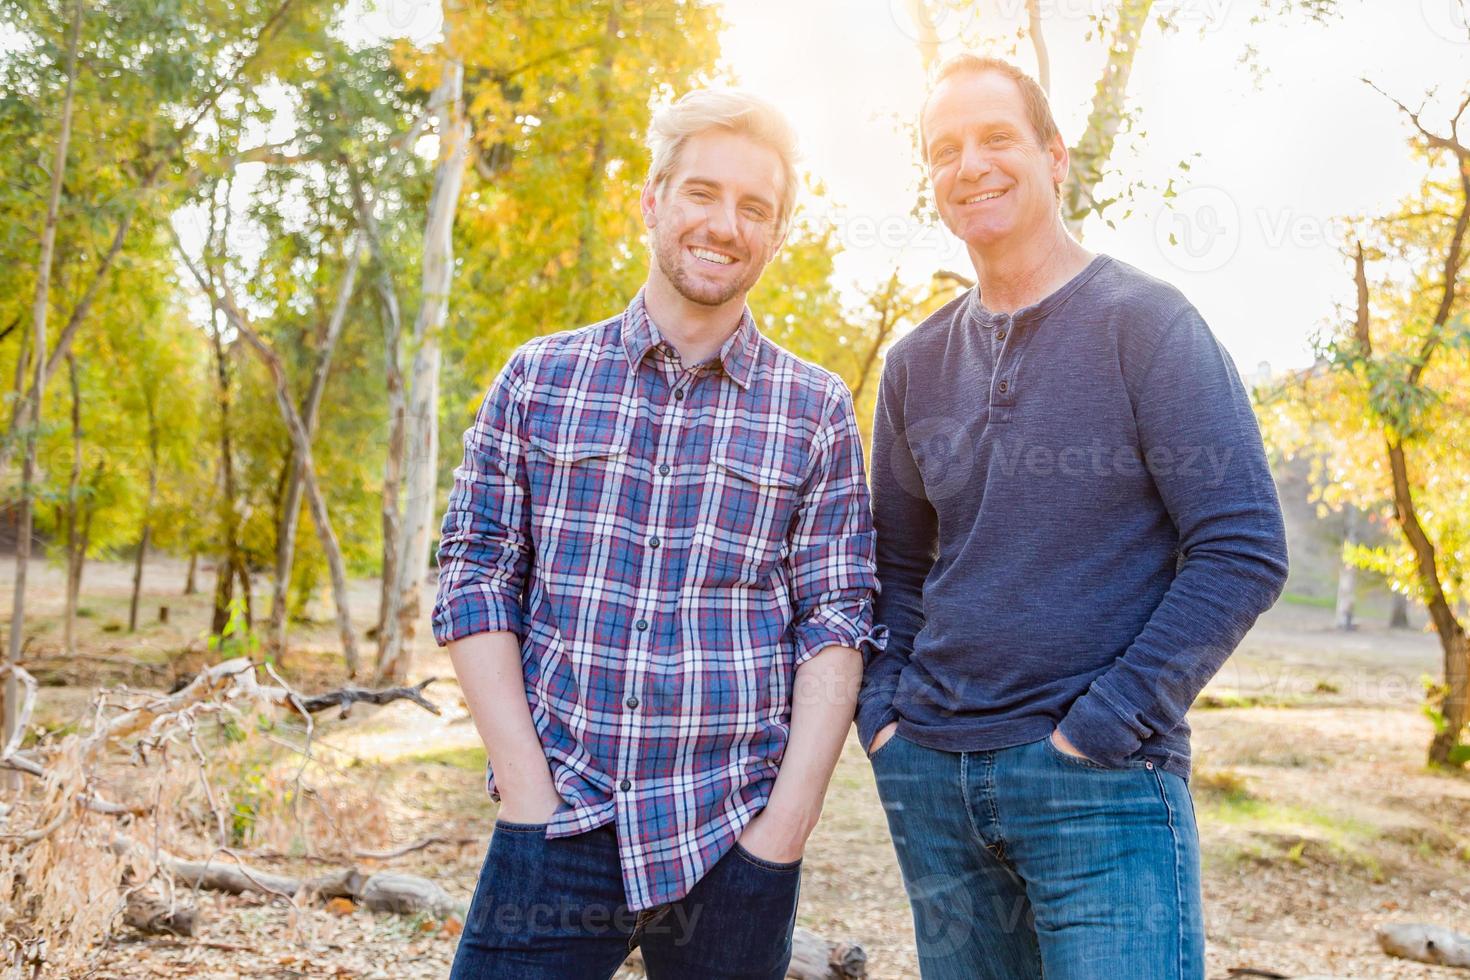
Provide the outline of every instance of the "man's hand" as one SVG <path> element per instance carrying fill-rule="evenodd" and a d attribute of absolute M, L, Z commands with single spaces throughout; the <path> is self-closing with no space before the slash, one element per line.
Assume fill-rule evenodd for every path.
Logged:
<path fill-rule="evenodd" d="M 1095 762 L 1076 748 L 1059 729 L 1055 729 L 1051 736 L 1052 743 L 1058 750 L 1067 755 L 1090 762 Z"/>
<path fill-rule="evenodd" d="M 768 806 L 747 825 L 738 842 L 748 852 L 754 856 L 775 863 L 788 863 L 797 861 L 802 857 L 807 839 L 814 826 L 814 821 L 809 821 L 795 815 L 787 815 Z"/>
<path fill-rule="evenodd" d="M 895 735 L 898 723 L 896 721 L 890 723 L 879 730 L 875 735 L 868 749 L 868 756 L 872 756 Z"/>

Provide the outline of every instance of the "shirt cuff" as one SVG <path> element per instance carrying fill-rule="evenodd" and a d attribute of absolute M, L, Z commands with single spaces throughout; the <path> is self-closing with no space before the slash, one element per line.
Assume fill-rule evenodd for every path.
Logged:
<path fill-rule="evenodd" d="M 841 646 L 858 650 L 863 656 L 864 662 L 868 661 L 875 651 L 881 651 L 887 642 L 887 626 L 871 626 L 871 601 L 864 599 L 849 604 L 846 608 L 836 605 L 823 605 L 814 610 L 795 627 L 796 647 L 795 665 L 799 667 L 829 646 Z"/>
<path fill-rule="evenodd" d="M 1142 738 L 1116 710 L 1094 689 L 1090 689 L 1076 701 L 1057 727 L 1075 748 L 1094 762 L 1113 768 L 1122 768 L 1126 762 L 1142 745 Z"/>
<path fill-rule="evenodd" d="M 876 734 L 889 724 L 900 720 L 899 713 L 892 707 L 891 691 L 885 696 L 874 696 L 859 704 L 856 719 L 858 734 L 863 752 L 867 754 Z"/>
<path fill-rule="evenodd" d="M 509 631 L 521 636 L 523 621 L 519 599 L 511 599 L 492 586 L 481 584 L 473 584 L 456 589 L 440 596 L 436 603 L 432 620 L 433 632 L 437 645 L 443 646 L 467 636 L 494 631 Z"/>

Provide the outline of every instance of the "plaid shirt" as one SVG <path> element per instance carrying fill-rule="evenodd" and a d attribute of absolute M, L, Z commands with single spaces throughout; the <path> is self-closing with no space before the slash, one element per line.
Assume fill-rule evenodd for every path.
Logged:
<path fill-rule="evenodd" d="M 882 644 L 871 623 L 874 544 L 861 447 L 849 392 L 837 376 L 794 357 L 759 334 L 749 311 L 714 360 L 687 368 L 651 324 L 639 293 L 625 313 L 596 325 L 533 340 L 515 353 L 491 389 L 469 431 L 442 528 L 434 632 L 440 645 L 474 633 L 508 629 L 520 637 L 526 696 L 563 804 L 549 822 L 547 838 L 572 836 L 613 822 L 617 832 L 628 907 L 639 910 L 680 899 L 729 848 L 767 801 L 788 740 L 794 671 L 825 647 Z"/>

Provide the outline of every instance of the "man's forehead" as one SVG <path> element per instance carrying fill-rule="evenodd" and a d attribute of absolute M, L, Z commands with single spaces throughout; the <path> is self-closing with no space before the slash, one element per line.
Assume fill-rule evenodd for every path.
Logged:
<path fill-rule="evenodd" d="M 1020 122 L 1025 120 L 1025 105 L 1019 85 L 1011 78 L 995 70 L 960 71 L 944 79 L 935 86 L 925 103 L 921 119 L 926 132 L 932 137 L 936 127 L 966 126 L 985 123 Z"/>
<path fill-rule="evenodd" d="M 692 136 L 683 147 L 673 177 L 673 183 L 682 184 L 699 183 L 720 186 L 736 186 L 745 192 L 769 194 L 773 199 L 778 194 L 782 173 L 780 158 L 775 151 L 740 134 L 715 131 Z"/>

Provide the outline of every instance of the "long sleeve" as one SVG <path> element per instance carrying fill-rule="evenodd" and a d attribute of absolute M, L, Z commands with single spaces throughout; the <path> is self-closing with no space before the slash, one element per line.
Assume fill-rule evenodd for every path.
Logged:
<path fill-rule="evenodd" d="M 1120 658 L 1075 701 L 1059 725 L 1061 731 L 1081 752 L 1104 765 L 1119 765 L 1150 736 L 1171 731 L 1178 725 L 1201 689 L 1222 666 L 1260 614 L 1273 605 L 1285 583 L 1287 564 L 1283 519 L 1256 420 L 1235 366 L 1192 307 L 1179 316 L 1162 338 L 1138 394 L 1136 420 L 1143 461 L 1178 532 L 1181 563 L 1171 585 L 1142 630 Z"/>
<path fill-rule="evenodd" d="M 472 426 L 465 432 L 463 462 L 455 471 L 455 479 L 442 525 L 438 554 L 439 585 L 432 618 L 434 635 L 439 646 L 472 634 L 501 630 L 522 633 L 522 590 L 533 559 L 529 521 L 529 494 L 525 476 L 519 399 L 522 383 L 520 351 L 508 363 L 487 394 Z"/>
<path fill-rule="evenodd" d="M 833 404 L 813 451 L 814 463 L 811 474 L 804 483 L 802 500 L 788 538 L 790 549 L 787 564 L 791 580 L 794 605 L 797 667 L 830 645 L 863 649 L 883 641 L 873 633 L 871 596 L 876 583 L 874 568 L 874 539 L 860 439 L 849 392 L 835 381 Z"/>
<path fill-rule="evenodd" d="M 859 736 L 865 751 L 878 731 L 899 718 L 893 704 L 900 677 L 912 654 L 915 637 L 924 626 L 923 587 L 938 554 L 938 526 L 936 512 L 923 493 L 923 482 L 904 432 L 904 399 L 907 379 L 901 365 L 892 360 L 885 367 L 874 421 L 872 451 L 872 506 L 877 539 L 877 564 L 880 589 L 876 606 L 876 620 L 888 629 L 887 647 L 867 660 L 857 716 Z"/>

